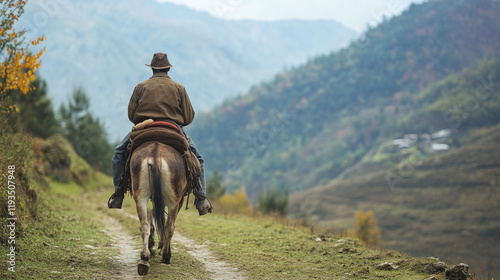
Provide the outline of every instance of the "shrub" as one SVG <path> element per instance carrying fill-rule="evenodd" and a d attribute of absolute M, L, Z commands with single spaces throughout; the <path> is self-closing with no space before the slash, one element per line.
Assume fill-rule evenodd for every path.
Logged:
<path fill-rule="evenodd" d="M 352 237 L 357 237 L 362 241 L 368 246 L 374 247 L 378 245 L 381 237 L 380 230 L 377 225 L 377 221 L 374 216 L 373 210 L 370 210 L 365 213 L 364 214 L 362 210 L 358 210 L 355 215 L 355 219 L 356 229 L 354 230 L 348 230 L 348 235 Z"/>
<path fill-rule="evenodd" d="M 222 196 L 216 203 L 216 211 L 225 214 L 245 214 L 249 215 L 252 214 L 252 209 L 249 201 L 246 194 L 244 187 L 239 188 L 233 195 L 227 193 Z"/>

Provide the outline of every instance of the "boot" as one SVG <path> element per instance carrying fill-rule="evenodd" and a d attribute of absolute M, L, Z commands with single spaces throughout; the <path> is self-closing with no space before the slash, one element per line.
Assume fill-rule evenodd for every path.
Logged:
<path fill-rule="evenodd" d="M 121 209 L 124 197 L 115 197 L 114 198 L 110 198 L 110 200 L 108 200 L 108 208 L 113 209 Z"/>
<path fill-rule="evenodd" d="M 213 209 L 213 207 L 210 202 L 206 197 L 205 197 L 200 196 L 195 198 L 195 204 L 196 208 L 199 212 L 200 217 L 201 216 L 210 213 L 212 213 Z M 208 201 L 208 203 L 207 204 L 207 199 Z"/>
<path fill-rule="evenodd" d="M 124 197 L 124 192 L 122 187 L 121 187 L 109 198 L 108 203 L 108 208 L 113 209 L 121 209 Z"/>

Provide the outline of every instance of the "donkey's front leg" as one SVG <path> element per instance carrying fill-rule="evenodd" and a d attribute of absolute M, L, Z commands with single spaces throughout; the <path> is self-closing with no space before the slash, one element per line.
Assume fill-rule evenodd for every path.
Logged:
<path fill-rule="evenodd" d="M 149 259 L 151 255 L 149 248 L 150 224 L 147 213 L 147 206 L 148 198 L 144 198 L 136 201 L 136 208 L 137 212 L 140 222 L 140 229 L 143 242 L 143 248 L 141 252 L 141 259 L 138 265 L 138 275 L 147 275 L 149 268 Z"/>

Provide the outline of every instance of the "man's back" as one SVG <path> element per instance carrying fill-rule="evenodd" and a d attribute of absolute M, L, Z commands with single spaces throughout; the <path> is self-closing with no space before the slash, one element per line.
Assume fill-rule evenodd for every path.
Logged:
<path fill-rule="evenodd" d="M 190 124 L 194 118 L 195 113 L 185 89 L 182 85 L 170 78 L 167 73 L 161 72 L 155 72 L 151 78 L 138 84 L 135 88 L 129 103 L 128 112 L 129 119 L 135 124 L 139 123 L 147 119 L 169 119 L 183 126 Z"/>

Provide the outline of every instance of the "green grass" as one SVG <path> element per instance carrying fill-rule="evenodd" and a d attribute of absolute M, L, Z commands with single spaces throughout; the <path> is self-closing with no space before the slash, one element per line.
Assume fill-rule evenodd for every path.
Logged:
<path fill-rule="evenodd" d="M 111 271 L 116 271 L 118 267 L 112 256 L 116 253 L 116 249 L 110 247 L 107 235 L 102 231 L 103 227 L 98 218 L 92 212 L 84 211 L 85 205 L 78 198 L 83 190 L 74 184 L 67 184 L 53 183 L 48 194 L 39 193 L 39 199 L 43 200 L 43 207 L 39 206 L 37 218 L 26 226 L 23 235 L 16 238 L 16 264 L 15 273 L 8 272 L 3 261 L 1 270 L 3 279 L 104 279 L 109 276 Z M 7 248 L 2 245 L 1 252 L 2 256 L 8 253 Z"/>
<path fill-rule="evenodd" d="M 384 250 L 373 250 L 365 247 L 357 240 L 344 237 L 314 234 L 303 228 L 298 227 L 293 223 L 280 222 L 276 219 L 271 217 L 259 217 L 210 215 L 205 217 L 198 217 L 194 212 L 184 214 L 178 221 L 178 229 L 185 235 L 204 243 L 210 244 L 210 248 L 218 257 L 227 262 L 234 263 L 254 279 L 373 279 L 377 278 L 394 279 L 423 279 L 428 277 L 422 268 L 433 261 L 425 259 L 417 259 L 401 253 Z M 395 271 L 384 271 L 376 269 L 376 265 L 385 262 L 393 262 L 401 267 Z M 369 272 L 365 274 L 359 272 L 368 266 Z M 338 252 L 350 249 L 350 252 Z"/>

